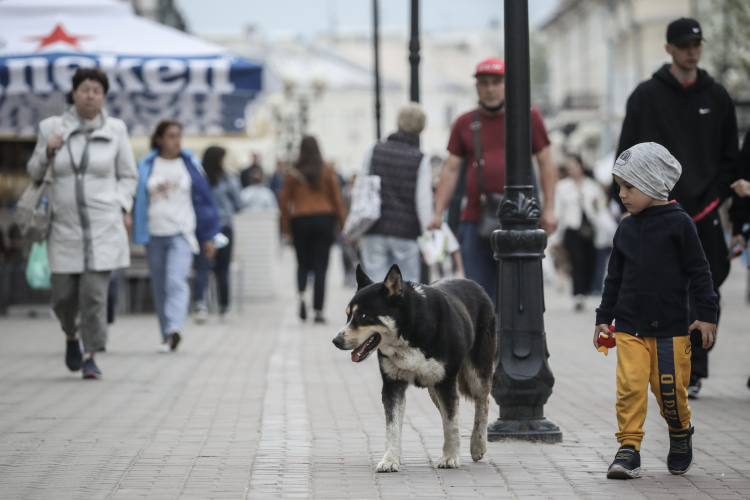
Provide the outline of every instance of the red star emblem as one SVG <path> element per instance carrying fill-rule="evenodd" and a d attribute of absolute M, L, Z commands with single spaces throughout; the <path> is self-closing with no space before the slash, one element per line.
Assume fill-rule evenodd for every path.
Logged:
<path fill-rule="evenodd" d="M 72 46 L 79 51 L 82 51 L 78 45 L 79 40 L 84 40 L 92 38 L 91 36 L 71 35 L 65 31 L 61 23 L 58 23 L 52 32 L 52 33 L 47 36 L 27 37 L 28 41 L 39 41 L 40 45 L 35 52 L 39 51 L 46 46 L 53 44 L 57 42 L 62 42 Z"/>

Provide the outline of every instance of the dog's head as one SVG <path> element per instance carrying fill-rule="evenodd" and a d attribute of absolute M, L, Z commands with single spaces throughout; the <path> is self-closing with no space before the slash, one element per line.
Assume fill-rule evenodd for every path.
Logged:
<path fill-rule="evenodd" d="M 357 291 L 346 309 L 347 323 L 333 340 L 334 345 L 341 350 L 352 350 L 351 358 L 354 363 L 364 361 L 374 350 L 393 344 L 399 337 L 396 319 L 403 302 L 404 289 L 402 276 L 397 265 L 393 265 L 382 283 L 374 283 L 362 270 L 359 265 L 356 270 L 357 284 Z"/>

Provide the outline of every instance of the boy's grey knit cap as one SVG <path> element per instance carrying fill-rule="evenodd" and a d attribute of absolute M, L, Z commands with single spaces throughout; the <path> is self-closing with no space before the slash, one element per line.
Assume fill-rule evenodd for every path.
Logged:
<path fill-rule="evenodd" d="M 636 144 L 622 153 L 616 160 L 613 170 L 613 174 L 618 176 L 652 198 L 659 200 L 667 200 L 669 194 L 680 177 L 682 172 L 681 165 L 665 147 L 653 142 Z"/>

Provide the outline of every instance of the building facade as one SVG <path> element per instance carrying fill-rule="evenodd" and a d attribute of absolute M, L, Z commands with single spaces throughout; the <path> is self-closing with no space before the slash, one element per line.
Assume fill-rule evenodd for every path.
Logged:
<path fill-rule="evenodd" d="M 649 78 L 662 65 L 670 60 L 665 50 L 666 27 L 673 19 L 696 16 L 697 2 L 687 0 L 562 0 L 558 9 L 539 29 L 547 48 L 549 71 L 549 95 L 551 106 L 549 125 L 565 133 L 566 149 L 581 153 L 591 163 L 610 152 L 615 148 L 628 97 L 639 83 Z"/>

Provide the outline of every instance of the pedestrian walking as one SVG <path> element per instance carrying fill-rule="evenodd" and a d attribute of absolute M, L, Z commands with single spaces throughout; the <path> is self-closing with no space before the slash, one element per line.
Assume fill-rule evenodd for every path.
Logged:
<path fill-rule="evenodd" d="M 616 234 L 601 304 L 597 310 L 594 347 L 600 349 L 599 334 L 610 335 L 609 325 L 614 321 L 617 350 L 617 415 L 619 430 L 616 435 L 621 446 L 607 472 L 607 478 L 624 479 L 641 477 L 640 450 L 647 407 L 649 382 L 669 428 L 670 446 L 667 462 L 669 472 L 677 475 L 686 473 L 692 464 L 692 438 L 694 431 L 686 387 L 690 378 L 691 330 L 701 333 L 700 345 L 708 349 L 715 340 L 718 308 L 709 266 L 694 222 L 679 203 L 667 200 L 682 171 L 680 163 L 663 147 L 655 143 L 641 143 L 623 152 L 615 162 L 613 174 L 620 188 L 619 196 L 632 215 L 621 222 Z M 697 319 L 691 324 L 688 319 L 688 289 L 695 300 Z"/>
<path fill-rule="evenodd" d="M 478 108 L 460 116 L 453 125 L 448 145 L 449 156 L 443 166 L 435 196 L 434 214 L 427 229 L 439 229 L 443 221 L 443 213 L 448 206 L 460 177 L 464 162 L 468 165 L 466 175 L 466 205 L 462 212 L 458 234 L 466 277 L 480 284 L 494 301 L 496 292 L 497 264 L 489 240 L 480 236 L 478 228 L 482 216 L 483 200 L 489 201 L 496 193 L 503 194 L 505 190 L 505 71 L 504 62 L 494 57 L 477 64 L 475 75 L 479 104 Z M 536 158 L 540 169 L 542 190 L 545 204 L 541 217 L 541 227 L 551 234 L 556 226 L 554 211 L 554 193 L 556 177 L 556 170 L 552 162 L 549 147 L 550 143 L 541 113 L 532 106 L 531 111 L 532 153 Z M 485 210 L 490 219 L 497 217 Z"/>
<path fill-rule="evenodd" d="M 246 188 L 252 184 L 251 179 L 251 174 L 254 169 L 260 169 L 262 173 L 262 167 L 260 155 L 256 153 L 252 153 L 252 161 L 251 165 L 241 171 L 240 175 L 240 179 L 242 188 Z"/>
<path fill-rule="evenodd" d="M 705 70 L 698 68 L 703 46 L 703 32 L 699 23 L 693 19 L 681 18 L 669 24 L 666 35 L 666 50 L 672 58 L 671 64 L 665 64 L 647 81 L 640 84 L 628 99 L 617 155 L 636 144 L 651 141 L 660 144 L 670 151 L 683 167 L 683 174 L 669 196 L 678 202 L 696 223 L 698 234 L 710 266 L 714 290 L 720 298 L 719 289 L 729 273 L 730 263 L 727 259 L 728 250 L 719 218 L 718 207 L 732 192 L 730 185 L 737 179 L 736 162 L 738 151 L 738 136 L 734 104 L 725 88 L 714 80 Z M 691 397 L 697 397 L 701 387 L 701 379 L 708 377 L 708 351 L 698 346 L 692 349 L 691 377 L 688 390 Z M 611 198 L 617 199 L 616 184 Z M 691 307 L 691 317 L 695 319 L 696 311 Z"/>
<path fill-rule="evenodd" d="M 248 175 L 249 181 L 249 186 L 242 188 L 241 197 L 245 208 L 249 211 L 259 211 L 278 210 L 278 200 L 275 194 L 267 187 L 263 184 L 264 176 L 263 170 L 260 167 L 252 166 Z"/>
<path fill-rule="evenodd" d="M 281 216 L 281 231 L 284 238 L 294 244 L 298 264 L 297 277 L 299 296 L 299 316 L 304 321 L 307 317 L 305 293 L 309 273 L 314 272 L 314 296 L 313 305 L 316 323 L 325 323 L 323 312 L 326 278 L 330 249 L 335 237 L 337 221 L 340 229 L 343 225 L 346 217 L 339 182 L 334 171 L 325 165 L 316 138 L 306 135 L 301 141 L 299 157 L 293 169 L 287 174 L 279 201 Z"/>
<path fill-rule="evenodd" d="M 419 147 L 419 136 L 425 126 L 426 117 L 421 107 L 416 103 L 410 103 L 399 110 L 397 122 L 398 131 L 390 135 L 384 142 L 380 142 L 368 149 L 364 157 L 362 169 L 357 179 L 363 179 L 369 175 L 380 176 L 381 213 L 379 218 L 361 239 L 362 249 L 362 263 L 367 274 L 375 281 L 382 281 L 393 264 L 398 264 L 404 280 L 419 283 L 422 259 L 417 238 L 426 231 L 432 215 L 433 207 L 430 158 L 422 153 Z M 358 192 L 356 185 L 352 191 Z"/>
<path fill-rule="evenodd" d="M 737 163 L 739 179 L 733 183 L 731 187 L 735 192 L 733 196 L 733 202 L 729 213 L 732 224 L 732 237 L 730 245 L 730 252 L 729 259 L 741 254 L 741 251 L 747 247 L 747 242 L 750 235 L 750 129 L 744 137 L 742 146 Z M 750 377 L 747 382 L 748 389 L 750 387 Z"/>
<path fill-rule="evenodd" d="M 240 192 L 241 186 L 238 178 L 226 171 L 224 165 L 226 149 L 216 146 L 211 146 L 204 153 L 202 165 L 210 185 L 212 193 L 217 205 L 221 226 L 221 233 L 226 237 L 227 241 L 225 245 L 217 249 L 214 259 L 214 269 L 218 285 L 219 305 L 220 318 L 224 318 L 229 308 L 230 296 L 230 284 L 229 273 L 234 239 L 233 226 L 234 214 L 243 208 L 243 203 Z M 207 321 L 208 309 L 204 298 L 211 262 L 204 252 L 201 252 L 196 258 L 196 269 L 194 283 L 194 291 L 196 306 L 196 320 L 199 324 Z"/>
<path fill-rule="evenodd" d="M 568 154 L 565 161 L 567 176 L 557 183 L 555 193 L 555 215 L 559 223 L 553 239 L 562 240 L 571 262 L 573 290 L 576 311 L 582 311 L 585 305 L 585 297 L 593 292 L 593 280 L 596 270 L 598 249 L 611 247 L 611 241 L 616 225 L 614 220 L 608 212 L 606 196 L 600 184 L 594 179 L 591 171 L 585 168 L 582 160 L 578 155 Z"/>
<path fill-rule="evenodd" d="M 274 173 L 269 181 L 268 186 L 278 199 L 280 197 L 281 193 L 287 173 L 287 163 L 281 160 L 277 160 L 276 165 L 276 169 Z"/>
<path fill-rule="evenodd" d="M 208 259 L 213 258 L 216 251 L 213 239 L 222 230 L 216 203 L 199 161 L 189 153 L 181 149 L 182 124 L 173 120 L 163 120 L 157 126 L 151 138 L 152 151 L 138 161 L 139 179 L 134 208 L 134 243 L 146 245 L 147 260 L 150 271 L 154 302 L 159 321 L 162 342 L 158 347 L 159 352 L 175 351 L 181 340 L 190 300 L 190 290 L 188 279 L 193 263 L 193 255 L 199 254 L 201 247 Z"/>
<path fill-rule="evenodd" d="M 744 137 L 741 151 L 740 151 L 737 163 L 737 174 L 739 179 L 730 186 L 735 192 L 733 195 L 733 204 L 729 211 L 732 224 L 732 239 L 729 247 L 734 248 L 738 245 L 744 248 L 747 244 L 747 237 L 750 230 L 746 229 L 746 225 L 750 224 L 750 129 Z"/>
<path fill-rule="evenodd" d="M 107 74 L 96 68 L 79 68 L 72 78 L 72 89 L 68 96 L 69 106 L 63 114 L 45 119 L 40 123 L 37 144 L 27 166 L 33 181 L 41 181 L 49 171 L 52 181 L 51 222 L 47 241 L 52 290 L 52 307 L 67 338 L 66 365 L 72 371 L 83 370 L 83 378 L 100 378 L 101 372 L 94 359 L 95 353 L 105 349 L 108 331 L 107 322 L 107 298 L 111 271 L 131 265 L 127 231 L 131 223 L 131 212 L 138 174 L 125 123 L 108 115 L 102 106 L 109 87 Z M 79 339 L 79 331 L 83 346 L 82 354 Z"/>

